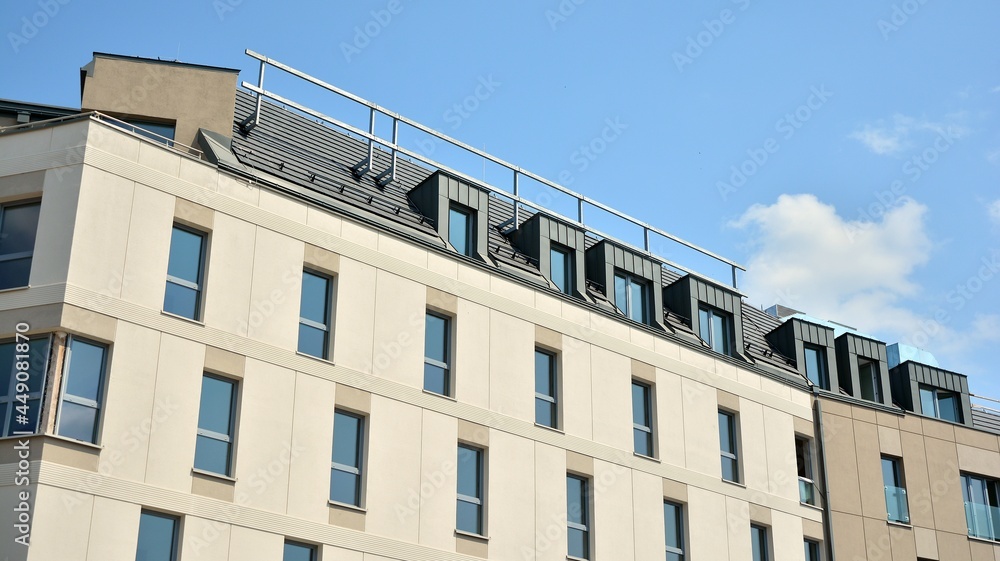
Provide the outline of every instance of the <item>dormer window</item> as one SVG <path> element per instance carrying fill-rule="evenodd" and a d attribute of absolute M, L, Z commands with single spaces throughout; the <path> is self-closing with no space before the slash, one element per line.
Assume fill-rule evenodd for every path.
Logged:
<path fill-rule="evenodd" d="M 815 385 L 827 390 L 830 389 L 826 350 L 815 345 L 805 344 L 803 347 L 803 357 L 805 364 L 805 372 L 808 379 Z"/>
<path fill-rule="evenodd" d="M 472 257 L 476 252 L 475 241 L 475 215 L 473 211 L 456 204 L 452 204 L 449 211 L 448 236 L 449 243 L 461 254 Z"/>
<path fill-rule="evenodd" d="M 919 388 L 921 408 L 922 414 L 957 423 L 962 423 L 961 406 L 960 396 L 954 392 L 944 390 L 921 384 Z"/>
<path fill-rule="evenodd" d="M 573 253 L 570 249 L 554 244 L 550 244 L 550 279 L 557 289 L 564 294 L 571 295 L 573 294 L 574 281 L 573 276 Z"/>
<path fill-rule="evenodd" d="M 860 397 L 865 400 L 876 402 L 882 402 L 882 397 L 881 378 L 877 364 L 869 359 L 858 357 L 858 367 L 860 391 Z"/>
<path fill-rule="evenodd" d="M 699 306 L 699 336 L 715 351 L 721 354 L 732 355 L 732 317 L 728 314 L 706 306 Z"/>
<path fill-rule="evenodd" d="M 635 321 L 645 324 L 649 323 L 648 283 L 629 274 L 622 272 L 615 272 L 615 305 L 620 312 Z"/>

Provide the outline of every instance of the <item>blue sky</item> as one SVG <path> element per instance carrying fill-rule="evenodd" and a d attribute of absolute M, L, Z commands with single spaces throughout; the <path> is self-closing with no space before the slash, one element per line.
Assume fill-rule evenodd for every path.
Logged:
<path fill-rule="evenodd" d="M 1000 343 L 1000 114 L 1000 4 L 985 0 L 845 0 L 837 3 L 736 1 L 611 3 L 594 0 L 553 0 L 527 3 L 389 0 L 269 4 L 256 0 L 213 0 L 148 3 L 11 0 L 5 3 L 0 51 L 0 97 L 78 107 L 79 69 L 97 51 L 239 68 L 242 80 L 256 81 L 256 63 L 242 53 L 250 48 L 332 83 L 748 266 L 740 281 L 752 304 L 768 306 L 776 302 L 855 327 L 889 342 L 907 341 L 932 351 L 944 368 L 968 374 L 973 392 L 1000 397 L 996 350 Z M 274 73 L 268 88 L 363 127 L 365 114 Z M 509 176 L 476 160 L 424 143 L 424 152 L 499 186 L 508 186 Z M 655 238 L 653 250 L 723 280 L 729 273 Z M 569 214 L 568 201 L 527 183 L 526 194 Z M 598 225 L 638 244 L 638 234 L 610 221 Z M 411 134 L 402 143 L 418 150 L 426 139 Z"/>

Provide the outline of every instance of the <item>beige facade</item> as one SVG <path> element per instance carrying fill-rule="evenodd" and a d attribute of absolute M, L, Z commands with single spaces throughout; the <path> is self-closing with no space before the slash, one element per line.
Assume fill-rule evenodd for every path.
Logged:
<path fill-rule="evenodd" d="M 234 178 L 206 163 L 89 118 L 0 137 L 0 201 L 40 197 L 42 204 L 29 287 L 0 294 L 5 336 L 13 336 L 16 321 L 28 322 L 33 338 L 64 332 L 109 345 L 109 363 L 95 446 L 51 434 L 30 437 L 31 549 L 9 546 L 17 536 L 11 509 L 0 509 L 0 539 L 12 560 L 133 560 L 141 509 L 174 514 L 182 519 L 179 559 L 280 559 L 284 539 L 319 545 L 323 559 L 566 559 L 566 471 L 589 477 L 592 482 L 592 559 L 656 559 L 664 554 L 663 499 L 685 504 L 686 551 L 692 559 L 750 559 L 750 521 L 771 527 L 771 547 L 778 560 L 801 554 L 803 535 L 820 538 L 821 510 L 799 504 L 795 475 L 794 428 L 811 422 L 810 396 L 706 353 L 680 346 L 608 315 L 515 282 L 511 278 Z M 205 371 L 228 377 L 239 385 L 232 479 L 193 471 L 201 378 Z M 209 233 L 203 320 L 191 321 L 162 312 L 171 228 L 176 221 L 196 225 Z M 360 413 L 368 419 L 362 508 L 350 509 L 328 503 L 333 413 L 340 406 Z M 332 358 L 327 361 L 296 353 L 301 271 L 323 266 L 336 276 Z M 457 442 L 477 442 L 487 450 L 484 538 L 455 534 Z M 424 313 L 430 308 L 453 315 L 455 399 L 422 391 Z M 560 431 L 534 425 L 532 356 L 537 344 L 558 353 L 562 394 Z M 629 386 L 633 377 L 653 383 L 656 459 L 633 455 Z M 722 402 L 739 413 L 743 484 L 721 481 L 717 412 Z M 14 439 L 4 439 L 0 485 L 4 505 L 16 502 Z"/>

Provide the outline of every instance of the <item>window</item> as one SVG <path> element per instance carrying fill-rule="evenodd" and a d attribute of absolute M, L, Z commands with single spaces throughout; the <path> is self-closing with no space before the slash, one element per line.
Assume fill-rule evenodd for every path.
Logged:
<path fill-rule="evenodd" d="M 302 279 L 302 292 L 301 296 L 298 347 L 299 352 L 324 359 L 328 358 L 329 341 L 331 317 L 331 281 L 329 277 L 305 270 Z"/>
<path fill-rule="evenodd" d="M 651 403 L 651 386 L 633 380 L 632 386 L 633 433 L 635 453 L 652 458 L 654 454 L 653 443 L 652 414 Z"/>
<path fill-rule="evenodd" d="M 699 319 L 700 337 L 715 351 L 721 354 L 731 355 L 731 343 L 732 335 L 731 316 L 717 310 L 706 307 L 699 307 Z"/>
<path fill-rule="evenodd" d="M 562 293 L 569 295 L 573 295 L 573 259 L 570 250 L 554 245 L 550 245 L 550 276 L 553 283 Z"/>
<path fill-rule="evenodd" d="M 722 473 L 722 479 L 736 483 L 740 482 L 739 464 L 737 452 L 737 427 L 735 415 L 732 413 L 720 410 L 718 415 L 721 455 Z"/>
<path fill-rule="evenodd" d="M 472 256 L 476 253 L 474 231 L 475 233 L 474 215 L 473 211 L 456 205 L 451 205 L 449 212 L 449 243 L 461 254 L 468 256 Z"/>
<path fill-rule="evenodd" d="M 28 286 L 40 208 L 40 202 L 0 206 L 0 290 Z"/>
<path fill-rule="evenodd" d="M 204 264 L 205 234 L 175 224 L 173 228 L 169 256 L 166 289 L 164 300 L 164 311 L 194 320 L 199 319 L 201 311 L 201 298 L 203 286 Z"/>
<path fill-rule="evenodd" d="M 229 476 L 231 472 L 233 436 L 235 421 L 235 409 L 236 387 L 235 382 L 222 378 L 206 374 L 203 376 L 197 435 L 194 467 L 205 471 Z"/>
<path fill-rule="evenodd" d="M 15 340 L 0 344 L 0 437 L 12 436 L 16 434 L 33 434 L 37 432 L 41 406 L 41 399 L 45 384 L 49 343 L 48 336 L 34 335 L 26 343 L 23 335 Z M 24 401 L 18 396 L 27 396 Z"/>
<path fill-rule="evenodd" d="M 425 322 L 425 354 L 424 377 L 424 390 L 443 395 L 450 395 L 450 319 L 428 311 Z"/>
<path fill-rule="evenodd" d="M 630 275 L 618 272 L 615 276 L 615 304 L 618 310 L 633 320 L 641 323 L 649 324 L 648 283 Z"/>
<path fill-rule="evenodd" d="M 926 415 L 953 422 L 959 423 L 963 422 L 961 413 L 960 398 L 956 393 L 931 387 L 930 386 L 920 385 L 919 389 L 921 405 L 921 412 Z"/>
<path fill-rule="evenodd" d="M 587 479 L 573 475 L 567 475 L 567 522 L 568 556 L 580 559 L 589 559 L 590 541 L 589 483 Z"/>
<path fill-rule="evenodd" d="M 359 416 L 337 410 L 335 414 L 332 458 L 331 463 L 330 492 L 330 500 L 336 502 L 360 507 L 361 501 L 364 430 L 364 419 Z"/>
<path fill-rule="evenodd" d="M 315 546 L 300 543 L 286 540 L 284 544 L 283 557 L 283 561 L 316 561 L 316 550 Z"/>
<path fill-rule="evenodd" d="M 800 502 L 811 505 L 816 505 L 816 495 L 813 472 L 812 451 L 812 444 L 809 439 L 801 437 L 796 437 L 795 441 L 797 470 L 799 480 Z"/>
<path fill-rule="evenodd" d="M 683 509 L 681 505 L 668 501 L 664 501 L 664 517 L 666 561 L 684 561 L 685 557 L 684 550 L 684 532 Z"/>
<path fill-rule="evenodd" d="M 969 536 L 993 540 L 1000 540 L 1000 501 L 997 481 L 969 474 L 962 474 L 961 478 Z"/>
<path fill-rule="evenodd" d="M 752 557 L 753 561 L 769 561 L 769 552 L 768 533 L 767 528 L 756 525 L 751 525 Z"/>
<path fill-rule="evenodd" d="M 908 523 L 909 517 L 907 499 L 901 463 L 900 459 L 887 456 L 882 456 L 881 460 L 888 521 Z"/>
<path fill-rule="evenodd" d="M 550 353 L 537 349 L 535 349 L 535 403 L 536 423 L 552 428 L 558 428 L 557 374 L 556 369 L 556 356 Z"/>
<path fill-rule="evenodd" d="M 131 120 L 111 120 L 109 123 L 140 135 L 154 141 L 162 143 L 172 148 L 175 137 L 175 125 L 129 119 Z"/>
<path fill-rule="evenodd" d="M 179 520 L 175 517 L 148 511 L 141 511 L 135 561 L 177 561 L 178 532 Z"/>
<path fill-rule="evenodd" d="M 877 363 L 860 357 L 858 366 L 859 374 L 861 398 L 870 401 L 881 402 L 882 391 L 878 365 Z"/>
<path fill-rule="evenodd" d="M 821 561 L 820 552 L 820 547 L 818 542 L 807 539 L 804 542 L 804 557 L 805 561 Z"/>
<path fill-rule="evenodd" d="M 106 364 L 107 347 L 74 337 L 69 340 L 64 366 L 63 386 L 59 414 L 57 433 L 62 436 L 96 444 L 96 439 L 103 388 L 103 381 Z"/>
<path fill-rule="evenodd" d="M 484 505 L 484 466 L 483 462 L 484 450 L 463 444 L 458 445 L 458 473 L 457 496 L 456 529 L 460 531 L 478 535 L 484 535 L 483 523 Z"/>
<path fill-rule="evenodd" d="M 830 387 L 827 364 L 827 359 L 825 349 L 816 346 L 805 344 L 804 349 L 805 370 L 808 379 L 815 385 L 827 390 L 831 388 Z"/>

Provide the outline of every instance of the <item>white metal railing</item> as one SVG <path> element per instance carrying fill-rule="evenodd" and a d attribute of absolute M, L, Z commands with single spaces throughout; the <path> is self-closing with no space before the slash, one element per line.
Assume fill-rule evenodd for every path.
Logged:
<path fill-rule="evenodd" d="M 705 278 L 709 277 L 653 253 L 650 248 L 650 233 L 656 234 L 682 246 L 729 266 L 732 274 L 731 287 L 738 288 L 738 271 L 747 271 L 744 266 L 601 203 L 440 132 L 319 79 L 249 49 L 244 53 L 259 61 L 259 72 L 257 85 L 242 81 L 242 86 L 256 95 L 256 110 L 240 124 L 243 131 L 249 133 L 261 123 L 262 101 L 264 97 L 331 124 L 368 140 L 368 153 L 366 158 L 353 167 L 354 174 L 362 176 L 368 173 L 374 163 L 374 148 L 376 144 L 391 150 L 391 166 L 375 177 L 377 183 L 384 185 L 394 180 L 398 153 L 433 167 L 446 171 L 511 201 L 514 207 L 513 225 L 517 226 L 519 205 L 542 212 L 575 225 L 596 237 L 612 239 L 618 244 L 648 256 L 673 268 Z M 297 103 L 265 88 L 264 83 L 265 70 L 269 65 L 339 95 L 369 109 L 369 127 L 366 131 Z M 503 189 L 477 179 L 400 145 L 399 123 L 404 124 L 500 166 L 512 172 L 512 190 Z M 577 204 L 577 218 L 567 217 L 520 197 L 519 180 L 522 176 L 538 182 L 574 199 Z M 643 247 L 639 248 L 587 225 L 584 210 L 588 205 L 641 228 L 643 233 Z M 375 134 L 376 114 L 385 115 L 392 119 L 392 140 L 387 140 Z"/>

